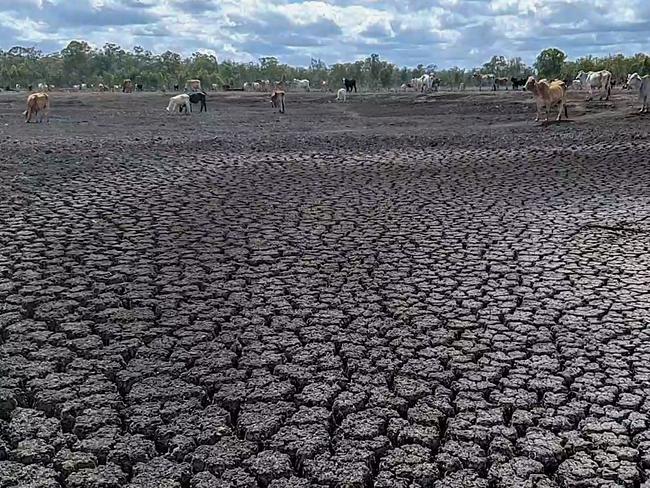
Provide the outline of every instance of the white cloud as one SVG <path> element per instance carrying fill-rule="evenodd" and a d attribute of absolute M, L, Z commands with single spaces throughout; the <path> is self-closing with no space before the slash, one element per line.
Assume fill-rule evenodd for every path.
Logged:
<path fill-rule="evenodd" d="M 85 39 L 97 46 L 113 41 L 129 49 L 137 44 L 154 51 L 175 50 L 188 54 L 199 50 L 215 53 L 220 59 L 253 60 L 261 56 L 276 55 L 284 62 L 306 65 L 311 57 L 320 57 L 327 63 L 356 60 L 374 52 L 399 64 L 409 65 L 434 63 L 442 67 L 454 65 L 469 67 L 482 63 L 494 55 L 521 56 L 530 63 L 540 50 L 551 45 L 563 49 L 572 57 L 590 54 L 600 55 L 618 52 L 631 54 L 647 47 L 647 37 L 650 30 L 650 3 L 646 0 L 461 0 L 86 0 L 0 0 L 0 48 L 6 49 L 15 45 L 34 45 L 45 50 L 59 49 L 72 39 Z"/>

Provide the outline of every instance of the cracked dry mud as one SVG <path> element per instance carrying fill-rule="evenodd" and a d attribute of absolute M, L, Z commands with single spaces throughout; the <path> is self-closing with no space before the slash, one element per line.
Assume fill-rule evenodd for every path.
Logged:
<path fill-rule="evenodd" d="M 289 95 L 286 116 L 275 115 L 262 95 L 210 95 L 208 115 L 166 117 L 164 95 L 54 95 L 52 124 L 26 126 L 20 121 L 23 97 L 0 95 L 0 487 L 61 488 L 297 488 L 308 487 L 591 488 L 648 486 L 650 463 L 650 254 L 650 165 L 647 117 L 633 116 L 633 97 L 617 92 L 612 103 L 583 102 L 571 94 L 572 123 L 541 127 L 531 122 L 534 108 L 525 93 L 471 94 L 353 96 L 347 105 L 329 103 L 333 94 Z"/>

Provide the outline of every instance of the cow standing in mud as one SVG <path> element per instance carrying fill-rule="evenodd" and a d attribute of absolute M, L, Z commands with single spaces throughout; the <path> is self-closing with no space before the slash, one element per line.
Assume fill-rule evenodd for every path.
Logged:
<path fill-rule="evenodd" d="M 280 113 L 285 113 L 285 92 L 281 90 L 275 90 L 271 96 L 271 104 L 273 108 L 278 108 Z"/>
<path fill-rule="evenodd" d="M 346 92 L 350 92 L 354 91 L 356 94 L 357 90 L 357 84 L 355 79 L 350 79 L 344 78 L 343 81 L 346 91 Z"/>
<path fill-rule="evenodd" d="M 194 92 L 189 94 L 190 110 L 192 104 L 200 104 L 200 113 L 204 111 L 207 112 L 206 95 L 204 92 Z"/>
<path fill-rule="evenodd" d="M 42 92 L 34 93 L 29 96 L 27 100 L 27 110 L 23 114 L 26 118 L 25 122 L 30 124 L 32 117 L 35 117 L 37 122 L 39 122 L 39 112 L 40 114 L 40 122 L 43 122 L 43 117 L 49 124 L 49 115 L 50 103 L 48 94 Z"/>

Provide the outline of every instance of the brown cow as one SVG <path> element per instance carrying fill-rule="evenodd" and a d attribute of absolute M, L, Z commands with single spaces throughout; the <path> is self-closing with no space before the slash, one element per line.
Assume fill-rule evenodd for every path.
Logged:
<path fill-rule="evenodd" d="M 38 92 L 30 95 L 27 100 L 27 110 L 23 114 L 26 118 L 25 122 L 30 123 L 33 115 L 38 123 L 38 114 L 41 113 L 40 122 L 43 122 L 43 115 L 49 124 L 49 111 L 50 107 L 49 96 L 43 92 Z"/>
<path fill-rule="evenodd" d="M 285 113 L 285 92 L 281 90 L 274 90 L 271 96 L 271 104 L 273 108 L 279 108 L 279 113 Z"/>

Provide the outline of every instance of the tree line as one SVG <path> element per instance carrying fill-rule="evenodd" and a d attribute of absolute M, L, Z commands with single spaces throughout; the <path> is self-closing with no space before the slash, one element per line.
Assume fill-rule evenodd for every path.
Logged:
<path fill-rule="evenodd" d="M 309 67 L 296 67 L 281 63 L 274 57 L 264 57 L 255 62 L 244 63 L 225 60 L 219 62 L 215 56 L 197 52 L 188 57 L 169 51 L 159 54 L 155 54 L 138 46 L 128 50 L 109 42 L 101 48 L 94 48 L 84 41 L 72 41 L 60 52 L 45 54 L 32 47 L 14 47 L 6 51 L 0 50 L 0 87 L 46 83 L 59 87 L 68 87 L 81 83 L 112 86 L 121 84 L 124 79 L 131 79 L 149 89 L 170 89 L 177 84 L 183 86 L 187 79 L 198 78 L 206 87 L 211 85 L 241 87 L 244 83 L 258 80 L 287 81 L 294 79 L 309 79 L 314 87 L 325 81 L 332 87 L 338 87 L 344 77 L 356 79 L 358 84 L 366 89 L 386 89 L 396 87 L 426 73 L 435 73 L 443 85 L 457 86 L 462 82 L 470 85 L 474 72 L 492 73 L 499 77 L 524 77 L 536 72 L 542 77 L 567 79 L 574 77 L 581 70 L 608 69 L 618 78 L 635 71 L 642 75 L 650 73 L 650 61 L 647 55 L 641 53 L 630 57 L 616 55 L 600 58 L 588 56 L 569 62 L 565 53 L 555 48 L 542 51 L 533 66 L 528 66 L 518 57 L 493 56 L 488 62 L 472 70 L 455 67 L 440 70 L 435 64 L 421 64 L 413 68 L 401 67 L 380 58 L 379 54 L 372 54 L 365 59 L 349 63 L 337 63 L 329 66 L 317 59 L 312 59 Z"/>
<path fill-rule="evenodd" d="M 585 56 L 572 61 L 567 60 L 566 53 L 556 48 L 550 48 L 542 51 L 538 56 L 534 66 L 539 76 L 550 79 L 574 79 L 579 71 L 596 71 L 604 69 L 610 71 L 615 79 L 620 80 L 626 79 L 627 75 L 636 72 L 642 76 L 650 74 L 650 57 L 644 53 L 639 53 L 627 57 L 622 54 L 610 55 L 606 57 Z"/>

